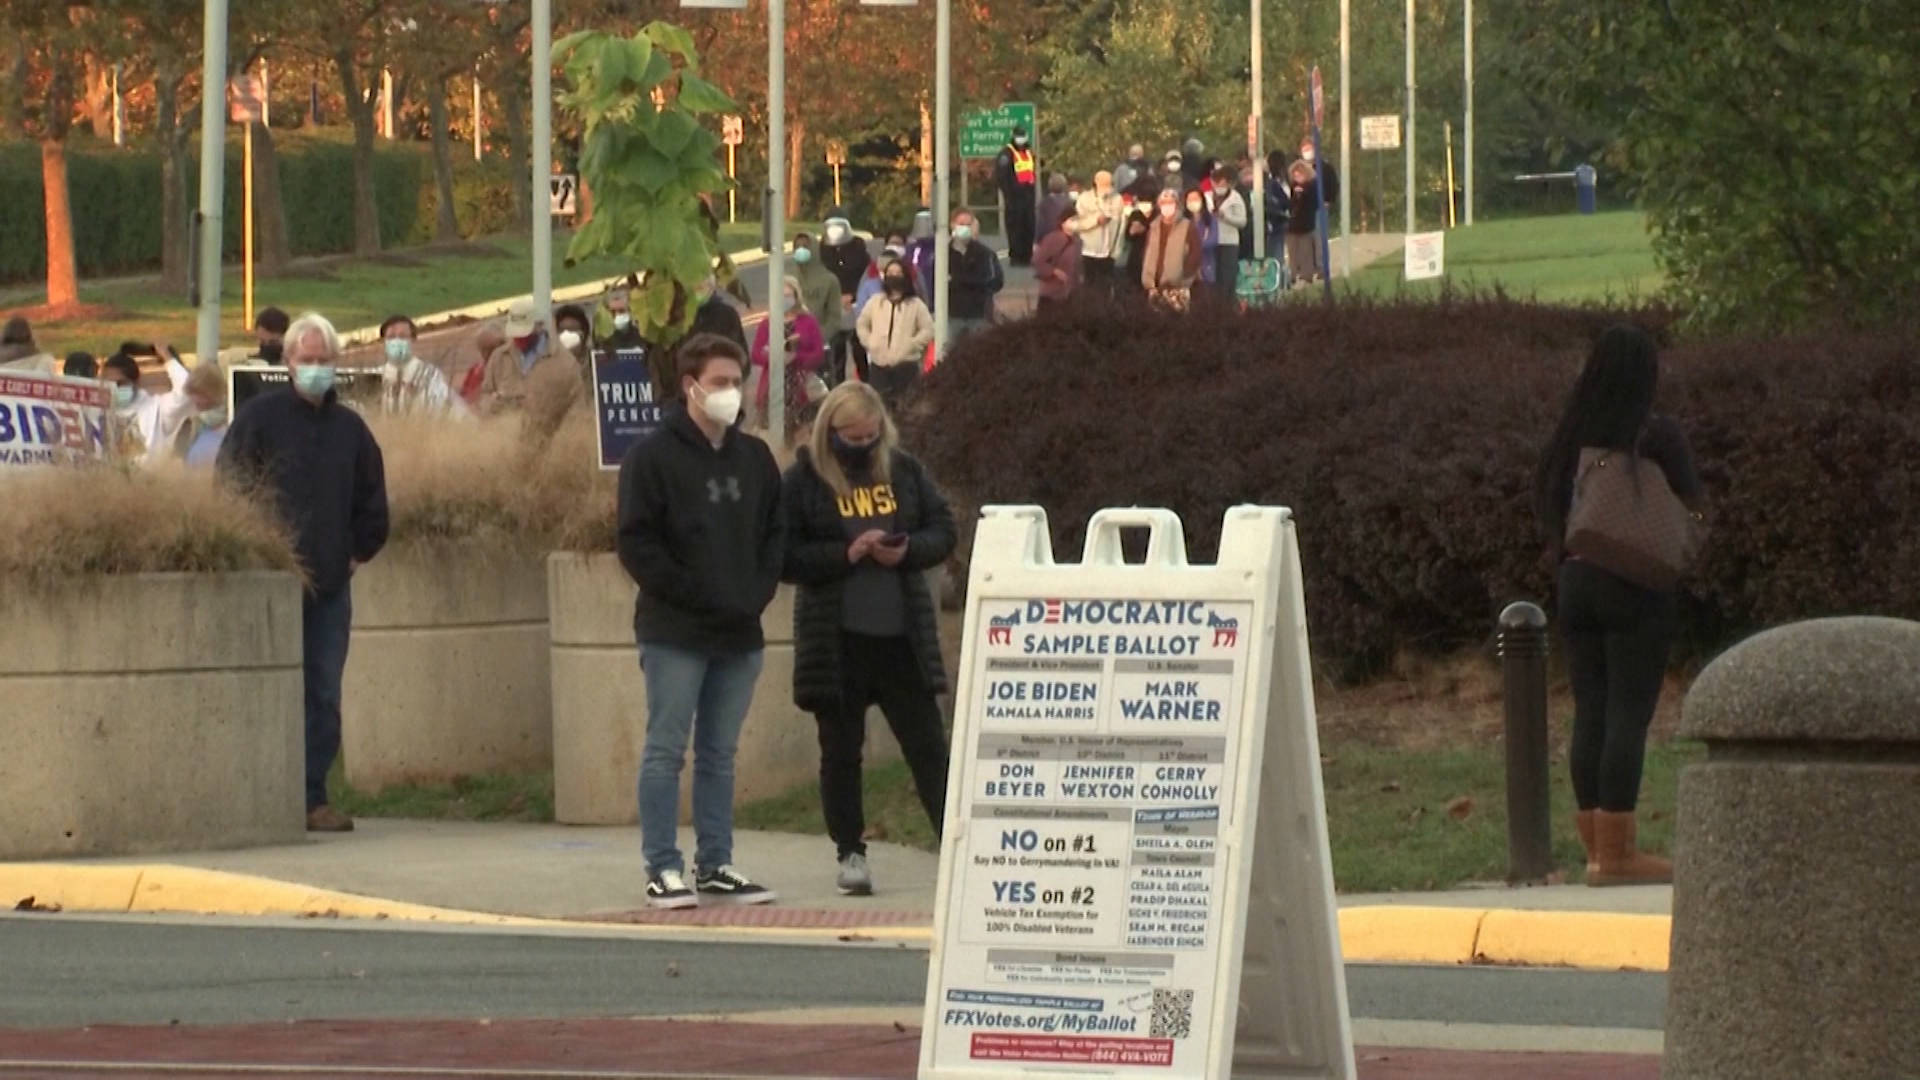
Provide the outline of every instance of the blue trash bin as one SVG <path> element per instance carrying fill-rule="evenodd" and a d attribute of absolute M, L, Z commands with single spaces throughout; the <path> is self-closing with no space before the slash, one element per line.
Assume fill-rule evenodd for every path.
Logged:
<path fill-rule="evenodd" d="M 1597 171 L 1590 165 L 1583 164 L 1574 169 L 1578 214 L 1591 215 L 1596 213 L 1596 195 Z"/>

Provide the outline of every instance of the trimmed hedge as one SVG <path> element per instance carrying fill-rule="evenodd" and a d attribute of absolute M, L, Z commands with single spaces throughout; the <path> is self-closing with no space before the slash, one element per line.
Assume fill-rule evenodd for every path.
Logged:
<path fill-rule="evenodd" d="M 77 261 L 82 278 L 156 270 L 161 262 L 161 154 L 150 150 L 115 150 L 74 140 L 67 153 Z M 291 252 L 295 257 L 350 252 L 353 238 L 352 149 L 350 142 L 279 137 L 275 142 Z M 44 200 L 38 144 L 13 142 L 0 145 L 0 275 L 0 281 L 33 281 L 45 275 Z M 383 244 L 387 249 L 430 241 L 437 199 L 426 145 L 383 145 L 376 149 L 375 180 Z M 513 218 L 510 178 L 503 162 L 477 166 L 456 156 L 456 211 L 464 236 L 489 235 L 510 229 Z M 242 150 L 237 136 L 227 147 L 223 219 L 224 249 L 227 258 L 240 257 L 242 218 Z M 198 148 L 196 143 L 184 179 L 191 203 L 197 206 Z"/>
<path fill-rule="evenodd" d="M 1593 337 L 1606 325 L 1629 318 L 1665 335 L 1672 312 L 1556 309 L 1492 297 L 1348 306 L 1296 305 L 1244 315 L 1204 308 L 1185 318 L 1091 304 L 999 328 L 963 342 L 906 410 L 911 442 L 962 503 L 1036 503 L 1048 508 L 1059 558 L 1077 560 L 1090 513 L 1111 505 L 1163 505 L 1182 513 L 1194 559 L 1213 560 L 1224 510 L 1245 502 L 1291 506 L 1298 520 L 1315 656 L 1341 676 L 1361 677 L 1404 651 L 1442 653 L 1486 641 L 1499 608 L 1516 598 L 1550 602 L 1552 574 L 1530 505 L 1534 465 Z M 1862 335 L 1682 344 L 1666 353 L 1660 405 L 1688 428 L 1714 507 L 1714 536 L 1685 601 L 1686 640 L 1697 655 L 1778 622 L 1848 612 L 1920 617 L 1920 481 L 1906 463 L 1920 459 L 1920 334 L 1908 329 Z"/>

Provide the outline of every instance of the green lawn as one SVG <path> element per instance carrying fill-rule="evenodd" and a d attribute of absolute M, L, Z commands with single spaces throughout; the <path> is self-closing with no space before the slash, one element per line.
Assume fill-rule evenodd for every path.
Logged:
<path fill-rule="evenodd" d="M 1426 891 L 1504 878 L 1506 860 L 1504 757 L 1496 747 L 1426 751 L 1385 749 L 1353 744 L 1323 747 L 1330 836 L 1337 888 L 1342 892 Z M 335 772 L 334 804 L 359 816 L 504 821 L 551 821 L 552 783 L 550 774 L 466 778 L 447 785 L 395 788 L 374 797 L 351 791 Z M 870 838 L 934 851 L 937 847 L 904 765 L 896 762 L 866 770 L 867 810 Z M 1697 745 L 1675 743 L 1649 747 L 1640 834 L 1647 849 L 1662 853 L 1671 847 L 1678 772 L 1704 755 Z M 825 833 L 816 786 L 810 782 L 777 796 L 742 806 L 736 812 L 736 828 L 816 835 Z M 1555 855 L 1570 881 L 1582 878 L 1585 863 L 1570 821 L 1572 803 L 1564 763 L 1553 764 Z"/>
<path fill-rule="evenodd" d="M 1665 280 L 1654 261 L 1643 215 L 1635 211 L 1590 215 L 1569 215 L 1497 220 L 1448 231 L 1445 243 L 1445 278 L 1411 283 L 1403 282 L 1403 260 L 1397 252 L 1357 272 L 1349 288 L 1372 295 L 1426 297 L 1436 296 L 1444 285 L 1481 289 L 1499 286 L 1517 298 L 1554 302 L 1621 301 L 1649 298 L 1660 290 Z"/>
<path fill-rule="evenodd" d="M 421 315 L 464 307 L 530 291 L 530 238 L 495 238 L 463 252 L 398 251 L 374 260 L 324 260 L 285 279 L 256 279 L 256 306 L 278 306 L 292 314 L 317 309 L 344 331 L 375 324 L 394 312 Z M 169 342 L 183 351 L 193 351 L 195 315 L 178 294 L 161 291 L 155 279 L 125 283 L 82 285 L 82 302 L 112 307 L 113 314 L 34 324 L 36 338 L 45 350 L 57 356 L 83 349 L 104 356 L 124 340 Z M 555 236 L 554 286 L 563 287 L 615 276 L 629 269 L 620 258 L 600 257 L 569 267 L 563 265 L 567 236 Z M 250 343 L 253 336 L 243 324 L 241 274 L 230 268 L 223 287 L 224 345 Z M 758 222 L 722 226 L 722 240 L 729 252 L 757 248 L 761 242 Z M 35 305 L 44 300 L 42 290 L 18 285 L 0 293 L 0 308 Z M 811 226 L 795 223 L 788 234 Z"/>

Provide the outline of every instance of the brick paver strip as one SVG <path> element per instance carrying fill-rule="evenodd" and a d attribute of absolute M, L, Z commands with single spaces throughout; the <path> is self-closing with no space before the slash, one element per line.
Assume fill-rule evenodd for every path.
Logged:
<path fill-rule="evenodd" d="M 0 1029 L 0 1076 L 36 1075 L 6 1062 L 37 1061 L 253 1066 L 259 1069 L 224 1076 L 269 1075 L 272 1066 L 338 1068 L 342 1077 L 357 1076 L 355 1069 L 406 1068 L 413 1070 L 487 1071 L 491 1077 L 511 1077 L 515 1071 L 568 1070 L 659 1076 L 910 1078 L 916 1071 L 919 1031 L 890 1025 L 809 1025 L 675 1020 L 515 1020 L 511 1021 L 317 1021 L 225 1027 L 149 1027 L 107 1026 L 60 1030 Z M 1651 1056 L 1576 1054 L 1474 1053 L 1394 1049 L 1362 1049 L 1359 1080 L 1658 1080 L 1659 1059 Z M 97 1075 L 89 1071 L 63 1070 L 52 1075 L 68 1080 Z M 157 1074 L 175 1080 L 204 1076 L 188 1069 Z M 124 1068 L 96 1073 L 118 1079 L 140 1074 Z M 334 1075 L 302 1071 L 302 1080 Z M 412 1072 L 408 1080 L 433 1076 L 431 1071 Z"/>
<path fill-rule="evenodd" d="M 930 926 L 933 918 L 929 913 L 889 910 L 789 908 L 777 905 L 759 905 L 669 910 L 639 909 L 630 911 L 599 913 L 577 917 L 575 921 L 633 924 L 665 924 L 791 928 L 821 928 L 838 929 L 863 927 Z"/>

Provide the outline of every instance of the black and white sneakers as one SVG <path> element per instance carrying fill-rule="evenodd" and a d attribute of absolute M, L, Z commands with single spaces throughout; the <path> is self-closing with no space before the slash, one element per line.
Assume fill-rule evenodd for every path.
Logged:
<path fill-rule="evenodd" d="M 777 894 L 772 890 L 751 881 L 747 876 L 731 865 L 723 865 L 716 868 L 697 868 L 696 875 L 698 894 L 703 901 L 727 904 L 754 905 L 771 903 L 777 899 Z"/>
<path fill-rule="evenodd" d="M 697 907 L 699 902 L 694 889 L 689 886 L 683 873 L 678 870 L 666 870 L 650 876 L 646 888 L 647 903 L 651 908 L 671 910 Z"/>

